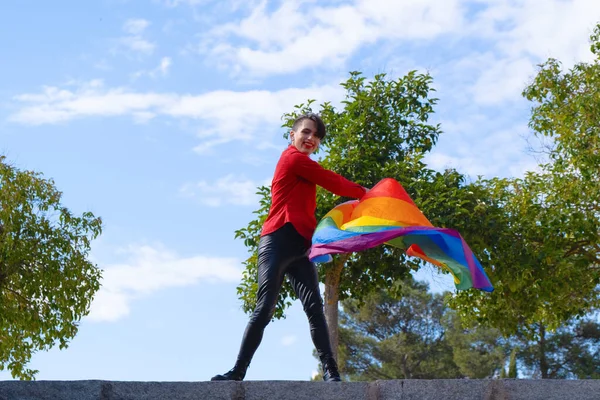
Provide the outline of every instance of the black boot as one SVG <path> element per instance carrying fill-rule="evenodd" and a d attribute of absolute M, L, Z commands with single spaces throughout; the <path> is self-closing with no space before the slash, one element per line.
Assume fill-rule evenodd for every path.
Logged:
<path fill-rule="evenodd" d="M 330 356 L 326 357 L 322 357 L 321 361 L 323 369 L 323 380 L 333 382 L 340 382 L 341 380 L 338 370 L 337 364 L 334 358 Z"/>
<path fill-rule="evenodd" d="M 233 368 L 229 371 L 223 374 L 217 375 L 211 378 L 211 381 L 241 381 L 244 379 L 249 363 L 238 360 Z"/>

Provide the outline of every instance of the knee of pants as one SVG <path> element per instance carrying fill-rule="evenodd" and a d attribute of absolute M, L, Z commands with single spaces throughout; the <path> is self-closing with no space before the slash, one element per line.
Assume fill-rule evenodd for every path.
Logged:
<path fill-rule="evenodd" d="M 272 318 L 275 310 L 275 306 L 271 307 L 260 304 L 255 308 L 250 320 L 254 323 L 264 327 L 268 325 Z"/>
<path fill-rule="evenodd" d="M 304 310 L 305 312 L 309 317 L 314 316 L 322 315 L 324 312 L 322 299 L 315 299 L 304 306 Z"/>

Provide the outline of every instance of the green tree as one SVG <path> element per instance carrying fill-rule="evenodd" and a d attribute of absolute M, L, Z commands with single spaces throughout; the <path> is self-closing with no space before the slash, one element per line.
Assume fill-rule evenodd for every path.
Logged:
<path fill-rule="evenodd" d="M 455 378 L 463 376 L 453 359 L 453 350 L 448 340 L 442 321 L 445 314 L 449 310 L 444 304 L 444 295 L 428 293 L 428 284 L 415 281 L 410 277 L 396 283 L 402 296 L 398 298 L 391 297 L 388 290 L 380 290 L 367 296 L 364 302 L 348 299 L 342 302 L 343 311 L 340 322 L 340 369 L 350 380 Z"/>
<path fill-rule="evenodd" d="M 497 330 L 483 326 L 464 329 L 456 312 L 447 307 L 444 300 L 450 293 L 434 294 L 428 292 L 428 284 L 407 278 L 394 284 L 400 286 L 401 297 L 392 297 L 389 290 L 383 289 L 368 295 L 364 302 L 348 299 L 342 302 L 343 310 L 340 326 L 340 343 L 339 354 L 341 371 L 350 380 L 399 379 L 419 378 L 430 379 L 470 377 L 475 379 L 496 377 L 501 370 L 507 355 L 508 343 Z"/>
<path fill-rule="evenodd" d="M 521 349 L 518 354 L 526 374 L 532 378 L 555 379 L 559 378 L 576 379 L 600 379 L 600 324 L 588 317 L 580 320 L 573 319 L 554 331 L 548 331 L 544 325 L 536 324 L 536 335 L 519 335 L 516 339 L 520 344 Z"/>
<path fill-rule="evenodd" d="M 0 157 L 0 369 L 8 369 L 15 378 L 32 379 L 37 371 L 26 368 L 35 351 L 49 349 L 58 344 L 61 349 L 67 347 L 68 343 L 77 333 L 79 320 L 89 312 L 90 303 L 99 286 L 100 272 L 87 258 L 90 242 L 101 233 L 101 220 L 88 212 L 78 217 L 60 204 L 61 193 L 56 189 L 52 180 L 43 179 L 40 173 L 21 171 L 7 164 L 5 157 Z"/>
<path fill-rule="evenodd" d="M 469 327 L 464 327 L 459 315 L 448 307 L 444 314 L 443 325 L 449 346 L 452 348 L 453 360 L 459 369 L 462 376 L 468 377 L 474 379 L 492 378 L 503 374 L 504 370 L 503 366 L 508 352 L 508 342 L 501 334 L 499 330 L 481 325 Z"/>
<path fill-rule="evenodd" d="M 576 316 L 584 316 L 600 302 L 600 210 L 598 195 L 600 188 L 600 36 L 600 24 L 592 36 L 592 50 L 597 58 L 591 63 L 578 63 L 571 70 L 563 71 L 559 61 L 551 59 L 540 66 L 537 76 L 524 92 L 524 96 L 533 102 L 530 126 L 535 136 L 551 141 L 544 146 L 547 158 L 540 166 L 540 173 L 527 173 L 523 179 L 494 179 L 478 182 L 484 190 L 481 195 L 486 205 L 502 209 L 505 213 L 497 213 L 497 239 L 489 251 L 490 269 L 496 291 L 488 297 L 475 292 L 458 293 L 450 303 L 465 319 L 474 323 L 488 323 L 502 330 L 505 335 L 521 334 L 541 337 L 540 328 L 551 333 Z"/>
<path fill-rule="evenodd" d="M 548 223 L 554 230 L 554 235 L 550 236 L 555 243 L 549 242 L 544 250 L 555 244 L 562 247 L 558 254 L 563 260 L 562 265 L 568 264 L 571 268 L 568 276 L 574 276 L 569 283 L 570 290 L 569 297 L 570 309 L 562 313 L 565 320 L 577 314 L 582 315 L 584 310 L 596 306 L 599 299 L 600 269 L 600 68 L 600 23 L 591 36 L 591 50 L 595 57 L 591 63 L 579 63 L 567 71 L 563 71 L 559 60 L 550 59 L 540 66 L 538 74 L 524 92 L 524 96 L 534 104 L 530 123 L 530 127 L 538 137 L 549 138 L 551 142 L 547 149 L 548 162 L 542 165 L 543 171 L 540 181 L 545 190 L 539 190 L 545 196 L 544 206 L 553 219 Z"/>

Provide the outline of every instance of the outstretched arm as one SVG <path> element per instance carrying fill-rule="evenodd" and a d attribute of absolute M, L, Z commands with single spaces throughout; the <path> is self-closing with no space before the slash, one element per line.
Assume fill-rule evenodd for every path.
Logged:
<path fill-rule="evenodd" d="M 361 198 L 368 190 L 332 171 L 326 169 L 304 154 L 298 153 L 290 156 L 291 170 L 299 176 L 337 195 L 352 198 Z"/>

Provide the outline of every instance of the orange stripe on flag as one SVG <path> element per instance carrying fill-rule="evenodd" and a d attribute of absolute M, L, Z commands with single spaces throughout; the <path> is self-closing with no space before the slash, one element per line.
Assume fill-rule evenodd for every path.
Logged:
<path fill-rule="evenodd" d="M 363 216 L 367 216 L 388 220 L 397 221 L 402 226 L 426 226 L 431 227 L 432 225 L 419 209 L 414 205 L 403 200 L 389 197 L 381 197 L 362 200 L 355 208 L 350 219 L 355 219 Z"/>

